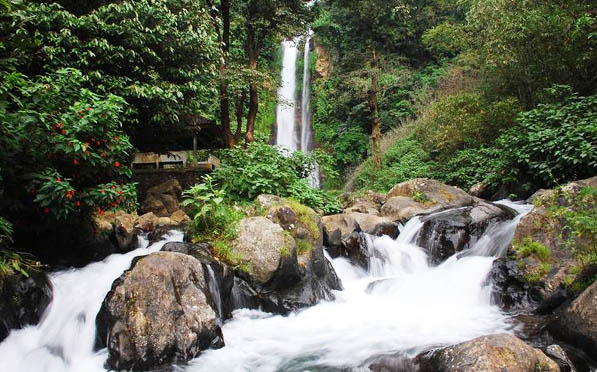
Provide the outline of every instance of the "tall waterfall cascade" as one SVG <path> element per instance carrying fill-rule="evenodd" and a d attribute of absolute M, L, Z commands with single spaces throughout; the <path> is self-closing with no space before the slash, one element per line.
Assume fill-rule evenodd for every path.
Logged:
<path fill-rule="evenodd" d="M 174 367 L 178 372 L 293 372 L 337 370 L 361 371 L 364 363 L 378 356 L 398 353 L 411 357 L 431 347 L 454 344 L 483 335 L 513 331 L 509 317 L 491 302 L 492 285 L 486 282 L 493 262 L 510 242 L 517 223 L 533 207 L 507 203 L 520 213 L 514 220 L 493 223 L 482 238 L 465 254 L 456 254 L 438 266 L 430 266 L 425 249 L 414 244 L 423 224 L 417 216 L 403 226 L 397 240 L 389 237 L 369 237 L 366 244 L 372 259 L 367 271 L 354 265 L 345 258 L 329 259 L 345 288 L 335 293 L 336 299 L 287 316 L 278 316 L 256 310 L 240 309 L 233 312 L 233 318 L 222 326 L 226 346 L 222 349 L 205 351 L 188 364 Z M 0 369 L 4 372 L 106 372 L 107 350 L 94 351 L 95 331 L 95 317 L 114 280 L 128 268 L 134 257 L 158 251 L 166 241 L 182 241 L 181 233 L 169 235 L 166 240 L 125 254 L 116 254 L 81 269 L 73 269 L 52 274 L 50 278 L 54 289 L 54 299 L 38 325 L 14 331 L 0 345 Z"/>
<path fill-rule="evenodd" d="M 310 47 L 312 32 L 311 31 L 304 37 L 287 40 L 282 43 L 283 54 L 281 76 L 281 85 L 278 91 L 278 104 L 276 112 L 277 126 L 276 145 L 291 152 L 300 150 L 304 153 L 310 153 L 312 145 L 312 135 L 310 105 L 311 82 L 310 61 Z M 296 67 L 299 49 L 298 44 L 304 40 L 302 92 L 300 110 L 300 121 L 298 120 L 296 91 L 297 83 L 297 71 Z M 310 175 L 310 184 L 314 187 L 320 187 L 319 170 L 317 165 Z M 298 133 L 300 128 L 300 138 Z"/>

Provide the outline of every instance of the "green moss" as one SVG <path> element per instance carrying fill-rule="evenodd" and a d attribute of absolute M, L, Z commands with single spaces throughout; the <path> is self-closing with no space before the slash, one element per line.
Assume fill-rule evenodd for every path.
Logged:
<path fill-rule="evenodd" d="M 319 227 L 317 221 L 317 216 L 314 211 L 296 201 L 292 200 L 288 200 L 288 205 L 295 213 L 301 224 L 307 229 L 314 240 L 318 240 L 320 237 L 320 232 Z"/>
<path fill-rule="evenodd" d="M 280 253 L 282 257 L 286 258 L 290 257 L 291 253 L 291 249 L 292 241 L 293 238 L 289 231 L 284 231 L 284 244 L 280 251 Z"/>
<path fill-rule="evenodd" d="M 544 277 L 546 275 L 551 271 L 551 264 L 547 263 L 544 262 L 539 265 L 528 272 L 525 276 L 525 278 L 528 282 L 533 283 L 537 283 L 541 281 Z"/>
<path fill-rule="evenodd" d="M 546 246 L 540 242 L 536 241 L 529 237 L 525 237 L 522 241 L 513 245 L 514 248 L 517 252 L 518 256 L 524 258 L 533 255 L 537 257 L 540 261 L 545 262 L 549 261 L 552 253 L 550 249 Z"/>
<path fill-rule="evenodd" d="M 314 249 L 314 245 L 309 241 L 304 239 L 296 239 L 297 251 L 299 255 L 302 255 L 307 253 Z"/>
<path fill-rule="evenodd" d="M 229 265 L 235 269 L 248 273 L 252 271 L 251 265 L 245 261 L 244 257 L 238 252 L 234 248 L 230 241 L 220 240 L 211 243 L 213 251 L 214 256 L 219 260 Z"/>

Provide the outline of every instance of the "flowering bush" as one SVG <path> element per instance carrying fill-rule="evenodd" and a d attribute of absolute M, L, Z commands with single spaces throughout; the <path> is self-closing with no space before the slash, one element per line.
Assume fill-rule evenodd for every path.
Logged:
<path fill-rule="evenodd" d="M 101 96 L 83 88 L 85 79 L 79 71 L 72 69 L 64 69 L 44 77 L 29 79 L 18 73 L 5 74 L 0 81 L 0 98 L 5 104 L 0 106 L 0 120 L 3 124 L 3 135 L 0 139 L 0 170 L 4 184 L 5 201 L 0 207 L 4 215 L 15 214 L 16 210 L 28 209 L 47 218 L 63 220 L 73 216 L 84 217 L 111 209 L 120 208 L 132 210 L 136 208 L 136 193 L 134 184 L 122 183 L 131 176 L 131 170 L 127 165 L 132 147 L 127 136 L 122 132 L 120 117 L 125 105 L 124 100 L 114 95 Z"/>

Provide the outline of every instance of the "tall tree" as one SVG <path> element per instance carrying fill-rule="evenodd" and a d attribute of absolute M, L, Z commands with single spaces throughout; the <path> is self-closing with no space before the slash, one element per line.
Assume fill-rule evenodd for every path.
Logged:
<path fill-rule="evenodd" d="M 292 37 L 306 31 L 309 14 L 309 8 L 308 3 L 302 0 L 249 0 L 244 3 L 246 17 L 247 43 L 246 41 L 249 68 L 253 76 L 250 83 L 249 92 L 249 110 L 247 120 L 246 142 L 254 142 L 254 130 L 259 108 L 259 88 L 257 78 L 258 60 L 266 39 L 272 35 L 279 35 L 283 37 Z"/>

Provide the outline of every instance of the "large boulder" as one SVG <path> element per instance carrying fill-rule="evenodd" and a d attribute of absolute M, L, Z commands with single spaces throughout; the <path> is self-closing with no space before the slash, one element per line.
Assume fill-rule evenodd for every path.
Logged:
<path fill-rule="evenodd" d="M 291 261 L 296 260 L 296 244 L 294 240 L 285 235 L 284 230 L 281 226 L 264 217 L 252 217 L 241 220 L 238 230 L 238 236 L 234 243 L 234 250 L 248 266 L 247 274 L 252 281 L 260 285 L 264 285 L 268 283 L 273 279 L 275 275 L 281 276 L 298 277 L 298 270 L 286 272 L 281 272 L 277 270 L 284 265 L 284 261 Z M 287 266 L 295 267 L 291 264 Z"/>
<path fill-rule="evenodd" d="M 472 205 L 476 200 L 464 191 L 456 187 L 447 185 L 435 180 L 422 178 L 419 178 L 398 184 L 389 191 L 386 197 L 386 202 L 381 209 L 381 215 L 388 217 L 395 221 L 405 222 L 416 215 L 426 213 L 431 213 L 445 209 L 454 208 Z"/>
<path fill-rule="evenodd" d="M 456 253 L 471 248 L 486 231 L 490 225 L 514 218 L 516 212 L 506 207 L 481 201 L 472 206 L 448 210 L 421 217 L 423 225 L 416 239 L 416 245 L 427 248 L 430 261 L 435 264 L 439 264 Z"/>
<path fill-rule="evenodd" d="M 109 367 L 119 370 L 153 370 L 172 363 L 188 361 L 207 348 L 223 347 L 223 338 L 218 319 L 217 308 L 209 289 L 208 275 L 202 263 L 190 255 L 168 252 L 157 252 L 136 260 L 130 269 L 114 282 L 111 290 L 106 297 L 96 319 L 99 346 L 107 346 L 109 354 L 107 363 Z"/>
<path fill-rule="evenodd" d="M 0 279 L 0 342 L 6 338 L 12 329 L 19 329 L 29 325 L 34 325 L 38 323 L 45 310 L 50 303 L 53 296 L 53 291 L 51 283 L 45 273 L 37 272 L 31 272 L 28 277 L 21 274 L 10 275 Z"/>
<path fill-rule="evenodd" d="M 334 298 L 332 291 L 342 287 L 329 261 L 323 256 L 323 236 L 321 218 L 312 209 L 293 201 L 269 195 L 263 195 L 256 199 L 260 210 L 265 216 L 252 217 L 241 220 L 236 239 L 233 244 L 234 253 L 241 261 L 238 277 L 234 279 L 233 301 L 237 306 L 263 309 L 271 312 L 284 314 L 302 308 L 313 305 L 322 300 L 330 300 Z"/>
<path fill-rule="evenodd" d="M 177 179 L 170 179 L 160 184 L 152 187 L 148 189 L 146 197 L 142 204 L 142 209 L 144 213 L 152 212 L 159 217 L 169 217 L 171 214 L 180 209 L 179 202 L 182 192 L 182 188 Z"/>
<path fill-rule="evenodd" d="M 502 334 L 480 337 L 457 345 L 440 349 L 417 357 L 421 372 L 548 372 L 560 372 L 559 365 L 549 358 L 542 351 L 533 348 L 514 336 Z"/>
<path fill-rule="evenodd" d="M 553 335 L 582 349 L 589 355 L 597 356 L 597 282 L 594 282 L 571 303 L 556 313 L 554 320 L 549 325 L 549 330 Z"/>
<path fill-rule="evenodd" d="M 569 223 L 557 213 L 552 212 L 553 208 L 570 208 L 571 200 L 577 200 L 581 189 L 588 186 L 597 187 L 597 176 L 586 180 L 576 181 L 554 190 L 540 190 L 530 198 L 536 206 L 530 213 L 523 217 L 517 226 L 512 242 L 504 257 L 496 261 L 491 276 L 495 290 L 494 295 L 496 302 L 506 309 L 517 308 L 525 308 L 547 314 L 579 292 L 579 288 L 585 288 L 595 270 L 595 267 L 585 267 L 577 256 L 581 246 L 590 247 L 594 245 L 596 237 L 592 234 L 584 234 L 580 236 L 571 236 Z M 585 204 L 584 208 L 596 208 L 594 204 Z"/>

